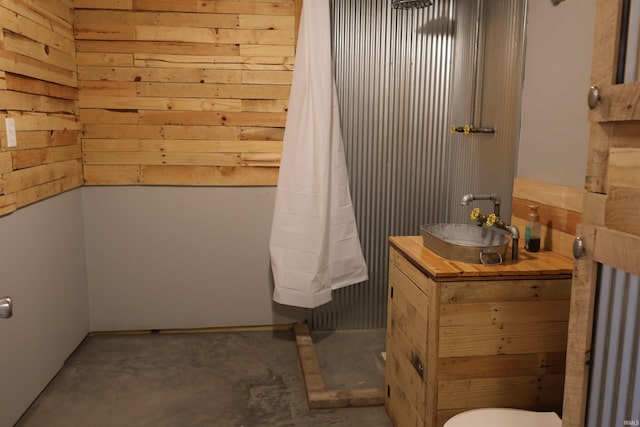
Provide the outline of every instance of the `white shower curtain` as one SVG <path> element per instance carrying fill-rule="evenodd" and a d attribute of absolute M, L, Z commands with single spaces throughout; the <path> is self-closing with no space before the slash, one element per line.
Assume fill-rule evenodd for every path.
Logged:
<path fill-rule="evenodd" d="M 358 237 L 348 181 L 335 87 L 332 71 L 329 0 L 305 0 L 302 9 L 292 86 L 284 136 L 284 144 L 280 168 L 270 243 L 271 262 L 275 285 L 273 300 L 282 304 L 312 308 L 331 301 L 331 290 L 368 280 L 367 270 Z"/>

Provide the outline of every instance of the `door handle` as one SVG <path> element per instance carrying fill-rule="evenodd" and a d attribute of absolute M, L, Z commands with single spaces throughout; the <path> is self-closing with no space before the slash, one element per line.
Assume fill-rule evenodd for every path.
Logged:
<path fill-rule="evenodd" d="M 590 87 L 588 97 L 588 107 L 592 110 L 596 108 L 601 98 L 598 87 L 594 85 Z"/>
<path fill-rule="evenodd" d="M 581 258 L 584 254 L 585 251 L 584 242 L 582 238 L 583 237 L 577 236 L 574 241 L 573 246 L 573 255 L 575 259 L 577 259 Z"/>
<path fill-rule="evenodd" d="M 12 299 L 9 297 L 1 297 L 0 300 L 0 318 L 8 318 L 12 317 L 13 312 L 12 311 Z"/>

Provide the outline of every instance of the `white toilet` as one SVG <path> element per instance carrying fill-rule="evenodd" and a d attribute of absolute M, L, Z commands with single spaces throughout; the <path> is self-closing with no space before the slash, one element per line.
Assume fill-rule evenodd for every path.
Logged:
<path fill-rule="evenodd" d="M 555 412 L 537 412 L 517 409 L 503 408 L 483 408 L 477 409 L 469 410 L 454 416 L 445 423 L 443 427 L 562 427 L 562 421 Z"/>

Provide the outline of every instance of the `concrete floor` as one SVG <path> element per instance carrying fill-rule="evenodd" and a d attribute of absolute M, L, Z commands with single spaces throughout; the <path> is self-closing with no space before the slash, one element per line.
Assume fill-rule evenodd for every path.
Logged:
<path fill-rule="evenodd" d="M 365 330 L 315 331 L 311 333 L 318 355 L 319 363 L 323 374 L 327 389 L 381 388 L 385 385 L 384 379 L 385 363 L 381 353 L 385 351 L 386 329 L 372 329 Z"/>
<path fill-rule="evenodd" d="M 62 369 L 18 423 L 18 427 L 45 426 L 49 427 L 166 426 L 354 426 L 388 427 L 392 425 L 382 406 L 375 407 L 316 410 L 308 410 L 302 375 L 292 331 L 253 331 L 180 334 L 96 335 L 85 340 L 67 361 Z M 378 353 L 384 348 L 384 331 L 379 330 L 316 332 L 319 360 L 329 388 L 351 388 L 382 387 L 384 383 L 384 366 Z"/>

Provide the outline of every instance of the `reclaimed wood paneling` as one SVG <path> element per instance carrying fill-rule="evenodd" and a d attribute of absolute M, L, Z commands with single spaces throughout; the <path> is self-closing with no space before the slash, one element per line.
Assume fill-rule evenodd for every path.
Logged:
<path fill-rule="evenodd" d="M 276 185 L 292 75 L 300 0 L 248 0 L 232 1 L 210 0 L 76 0 L 74 33 L 76 39 L 79 87 L 79 113 L 82 126 L 83 161 L 85 170 L 85 183 L 89 185 L 117 184 L 180 185 Z"/>
<path fill-rule="evenodd" d="M 529 206 L 534 205 L 539 207 L 538 212 L 540 216 L 542 247 L 543 251 L 551 251 L 571 258 L 573 242 L 576 235 L 577 224 L 581 221 L 585 194 L 584 190 L 531 179 L 515 178 L 512 202 L 512 223 L 520 229 L 521 239 L 524 243 L 524 233 L 530 210 Z"/>
<path fill-rule="evenodd" d="M 73 9 L 69 0 L 1 0 L 0 5 L 0 117 L 14 119 L 17 132 L 17 147 L 7 147 L 7 135 L 3 119 L 0 128 L 0 171 L 1 177 L 0 216 L 11 212 L 18 208 L 83 185 L 80 131 L 77 102 L 78 98 L 77 64 L 73 27 Z"/>

